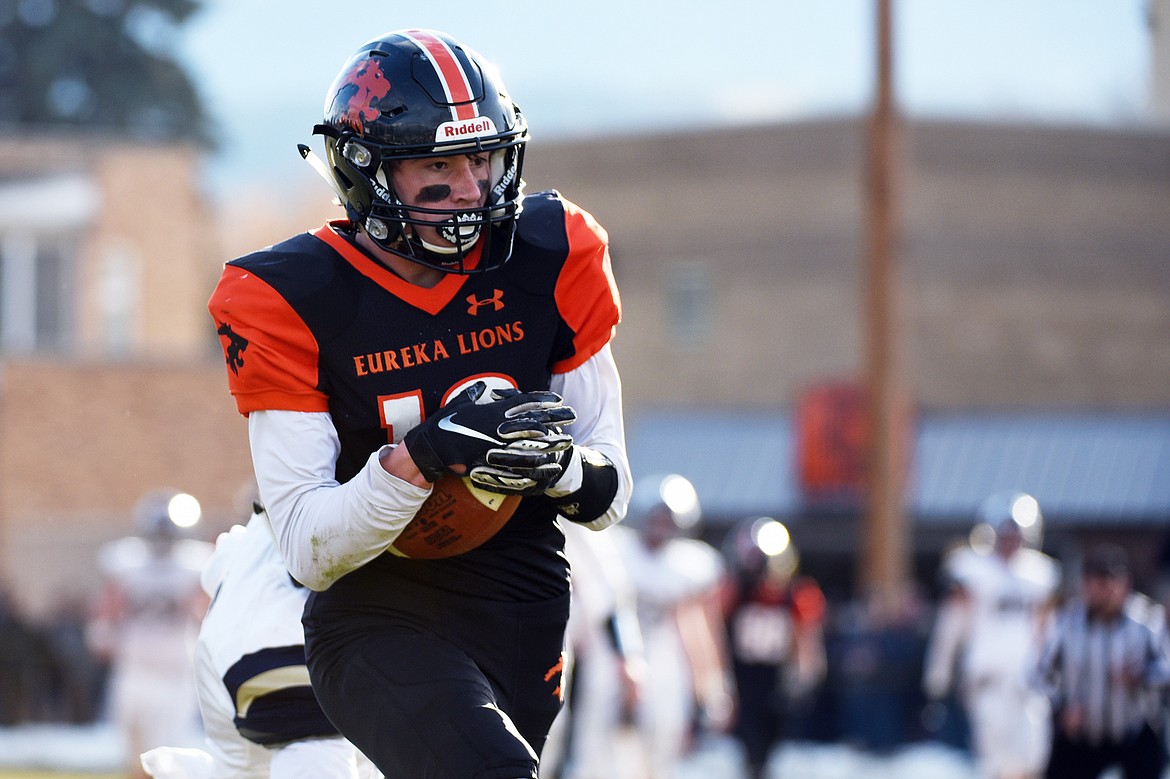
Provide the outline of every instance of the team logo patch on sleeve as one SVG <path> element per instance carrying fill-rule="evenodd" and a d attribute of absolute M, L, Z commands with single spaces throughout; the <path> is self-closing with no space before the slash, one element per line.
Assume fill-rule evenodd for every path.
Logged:
<path fill-rule="evenodd" d="M 237 376 L 240 368 L 244 365 L 243 353 L 247 348 L 249 344 L 248 340 L 234 332 L 230 324 L 226 323 L 218 323 L 217 334 L 223 339 L 223 346 L 226 364 Z"/>

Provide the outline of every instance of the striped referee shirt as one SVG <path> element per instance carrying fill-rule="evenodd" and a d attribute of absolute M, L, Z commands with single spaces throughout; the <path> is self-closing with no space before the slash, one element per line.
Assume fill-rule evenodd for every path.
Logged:
<path fill-rule="evenodd" d="M 1040 678 L 1057 711 L 1068 706 L 1082 706 L 1084 713 L 1084 739 L 1092 744 L 1119 743 L 1136 734 L 1147 723 L 1154 724 L 1161 715 L 1165 689 L 1170 683 L 1170 643 L 1160 606 L 1143 595 L 1133 594 L 1129 599 L 1121 615 L 1113 621 L 1090 619 L 1083 603 L 1075 600 L 1062 611 L 1040 659 Z M 1126 684 L 1126 677 L 1138 680 L 1136 684 Z"/>

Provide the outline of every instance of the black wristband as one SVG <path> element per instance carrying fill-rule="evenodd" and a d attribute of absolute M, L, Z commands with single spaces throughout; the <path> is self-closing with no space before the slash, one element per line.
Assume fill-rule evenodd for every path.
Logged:
<path fill-rule="evenodd" d="M 426 480 L 433 483 L 450 471 L 448 468 L 422 433 L 424 427 L 420 424 L 407 432 L 402 442 L 414 463 Z"/>
<path fill-rule="evenodd" d="M 603 515 L 609 508 L 617 493 L 619 483 L 616 467 L 602 454 L 586 447 L 578 447 L 581 453 L 582 481 L 581 487 L 575 491 L 553 500 L 560 514 L 577 523 L 588 523 Z"/>

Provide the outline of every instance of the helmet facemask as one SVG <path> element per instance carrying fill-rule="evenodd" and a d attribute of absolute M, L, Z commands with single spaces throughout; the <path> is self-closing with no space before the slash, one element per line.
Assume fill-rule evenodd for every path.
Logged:
<path fill-rule="evenodd" d="M 348 216 L 355 225 L 360 225 L 379 248 L 444 272 L 470 274 L 498 267 L 510 258 L 516 219 L 522 211 L 523 185 L 521 170 L 526 133 L 496 145 L 479 141 L 450 148 L 438 147 L 423 153 L 390 149 L 348 131 L 338 132 L 327 125 L 317 125 L 314 131 L 325 136 L 331 173 Z M 489 154 L 489 176 L 487 196 L 484 205 L 469 209 L 452 209 L 405 203 L 393 184 L 393 171 L 398 160 L 455 156 L 479 152 Z M 447 245 L 425 241 L 417 231 L 418 227 L 434 228 Z M 480 261 L 473 267 L 469 265 L 475 245 L 482 242 Z"/>

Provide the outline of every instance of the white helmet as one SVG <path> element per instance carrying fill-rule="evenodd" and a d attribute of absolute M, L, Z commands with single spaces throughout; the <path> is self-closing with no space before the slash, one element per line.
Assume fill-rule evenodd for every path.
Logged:
<path fill-rule="evenodd" d="M 983 501 L 978 510 L 977 517 L 979 525 L 976 529 L 994 542 L 1008 535 L 1019 535 L 1024 545 L 1034 549 L 1040 548 L 1043 538 L 1043 518 L 1038 501 L 1030 494 L 1018 491 L 991 494 Z"/>
<path fill-rule="evenodd" d="M 667 514 L 678 530 L 686 532 L 694 528 L 701 518 L 701 508 L 696 490 L 689 480 L 678 474 L 645 476 L 634 483 L 627 513 L 627 522 L 640 529 L 645 527 L 647 519 L 652 512 L 661 511 Z"/>
<path fill-rule="evenodd" d="M 164 488 L 151 491 L 142 496 L 136 505 L 134 515 L 137 531 L 142 537 L 150 540 L 165 541 L 177 539 L 183 535 L 183 531 L 197 523 L 201 516 L 201 508 L 198 500 L 191 495 L 177 490 Z"/>

